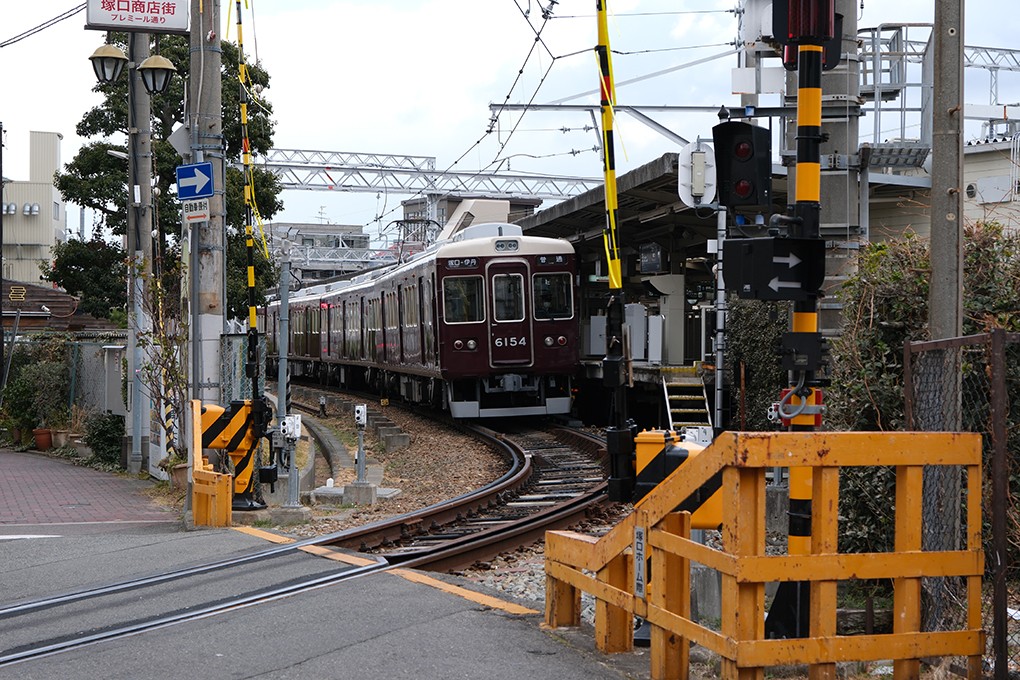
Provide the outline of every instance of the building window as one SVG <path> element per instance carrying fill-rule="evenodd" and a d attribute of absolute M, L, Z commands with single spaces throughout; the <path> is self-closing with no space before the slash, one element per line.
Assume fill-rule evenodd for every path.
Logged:
<path fill-rule="evenodd" d="M 60 202 L 53 202 L 53 217 L 54 221 L 60 221 Z"/>

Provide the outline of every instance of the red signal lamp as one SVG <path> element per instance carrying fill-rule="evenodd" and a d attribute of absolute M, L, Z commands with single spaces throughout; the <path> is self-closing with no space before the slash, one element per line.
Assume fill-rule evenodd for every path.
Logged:
<path fill-rule="evenodd" d="M 734 155 L 737 160 L 742 161 L 750 160 L 754 155 L 754 150 L 752 144 L 747 141 L 742 141 L 737 143 L 734 149 Z"/>

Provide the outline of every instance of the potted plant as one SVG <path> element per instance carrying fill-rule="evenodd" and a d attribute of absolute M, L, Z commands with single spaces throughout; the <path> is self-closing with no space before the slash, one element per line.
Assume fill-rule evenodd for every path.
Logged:
<path fill-rule="evenodd" d="M 186 487 L 187 483 L 187 473 L 188 467 L 186 455 L 182 455 L 182 452 L 177 451 L 171 456 L 167 456 L 160 460 L 157 466 L 167 474 L 173 488 L 182 489 Z"/>
<path fill-rule="evenodd" d="M 48 450 L 52 445 L 52 428 L 54 424 L 67 419 L 67 400 L 68 370 L 65 362 L 48 359 L 44 359 L 27 365 L 22 368 L 19 378 L 31 387 L 32 392 L 31 409 L 36 427 L 33 432 L 38 450 Z"/>
<path fill-rule="evenodd" d="M 58 448 L 64 447 L 69 443 L 70 435 L 70 411 L 65 405 L 50 414 L 46 422 L 52 431 L 52 437 L 53 445 Z"/>

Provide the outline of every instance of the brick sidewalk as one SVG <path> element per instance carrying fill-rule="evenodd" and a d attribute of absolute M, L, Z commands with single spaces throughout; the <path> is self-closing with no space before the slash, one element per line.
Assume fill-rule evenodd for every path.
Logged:
<path fill-rule="evenodd" d="M 141 492 L 151 485 L 146 481 L 124 477 L 74 465 L 58 459 L 36 454 L 0 450 L 0 526 L 101 522 L 160 523 L 181 521 L 177 511 L 161 508 Z"/>

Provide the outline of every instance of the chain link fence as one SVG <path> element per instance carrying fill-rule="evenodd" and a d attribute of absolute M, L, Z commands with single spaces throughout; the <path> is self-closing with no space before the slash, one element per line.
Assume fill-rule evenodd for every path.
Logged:
<path fill-rule="evenodd" d="M 1020 672 L 1020 480 L 1013 461 L 1020 452 L 1020 335 L 997 330 L 991 333 L 947 340 L 906 344 L 904 360 L 905 417 L 909 429 L 925 431 L 962 431 L 982 434 L 983 456 L 983 538 L 986 572 L 983 619 L 989 642 L 985 668 L 996 679 L 1016 678 Z M 922 542 L 925 551 L 965 549 L 966 522 L 961 499 L 967 484 L 961 469 L 947 466 L 926 471 L 924 483 Z M 923 629 L 938 630 L 958 625 L 965 616 L 964 584 L 956 579 L 925 579 L 922 589 Z"/>
<path fill-rule="evenodd" d="M 70 380 L 69 391 L 69 403 L 83 413 L 109 412 L 124 416 L 126 411 L 123 389 L 124 371 L 123 360 L 128 338 L 124 335 L 108 337 L 101 339 L 85 339 L 68 343 L 68 355 Z"/>

